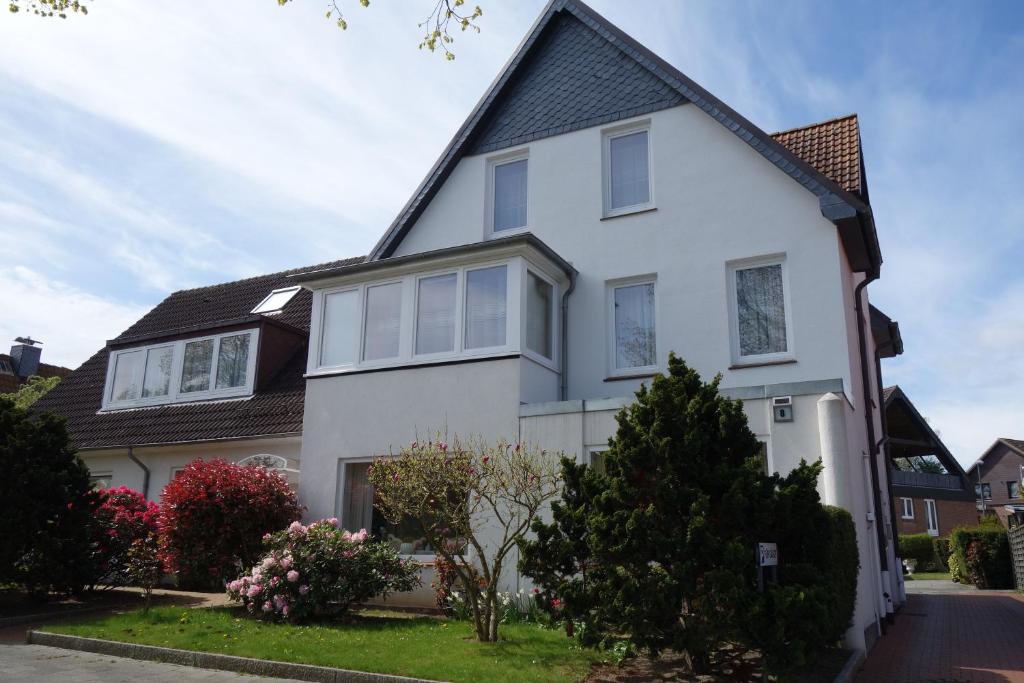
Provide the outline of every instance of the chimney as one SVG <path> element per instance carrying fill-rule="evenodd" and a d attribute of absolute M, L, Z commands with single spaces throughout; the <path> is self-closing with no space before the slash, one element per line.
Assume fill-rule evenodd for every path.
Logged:
<path fill-rule="evenodd" d="M 35 345 L 42 343 L 29 337 L 27 338 L 19 337 L 15 339 L 16 344 L 11 347 L 10 354 L 12 360 L 12 364 L 16 374 L 23 379 L 27 378 L 38 373 L 38 367 L 42 349 Z"/>

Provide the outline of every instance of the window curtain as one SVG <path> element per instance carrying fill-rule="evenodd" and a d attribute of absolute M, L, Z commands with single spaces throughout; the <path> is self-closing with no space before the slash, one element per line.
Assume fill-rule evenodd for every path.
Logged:
<path fill-rule="evenodd" d="M 505 265 L 467 272 L 466 321 L 465 348 L 482 348 L 498 346 L 504 346 L 506 342 L 506 309 L 507 279 Z"/>
<path fill-rule="evenodd" d="M 782 267 L 779 263 L 767 266 L 737 270 L 736 277 L 739 340 L 741 356 L 786 352 L 787 346 Z"/>
<path fill-rule="evenodd" d="M 612 209 L 647 203 L 650 199 L 648 161 L 648 132 L 643 131 L 610 139 L 611 204 Z"/>
<path fill-rule="evenodd" d="M 138 398 L 143 379 L 144 363 L 144 351 L 134 351 L 117 355 L 114 374 L 113 386 L 111 392 L 111 400 L 116 401 L 134 400 Z"/>
<path fill-rule="evenodd" d="M 349 531 L 356 532 L 362 529 L 366 529 L 372 533 L 378 532 L 373 528 L 373 491 L 368 479 L 368 474 L 370 463 L 352 463 L 346 465 L 345 490 L 345 498 L 342 519 L 343 526 Z"/>
<path fill-rule="evenodd" d="M 241 334 L 221 338 L 219 343 L 216 384 L 216 388 L 228 388 L 244 386 L 247 380 L 250 334 Z"/>
<path fill-rule="evenodd" d="M 416 354 L 423 354 L 454 351 L 454 339 L 457 275 L 452 273 L 421 279 L 419 285 L 417 308 L 416 341 Z"/>
<path fill-rule="evenodd" d="M 365 361 L 395 357 L 399 354 L 402 292 L 402 283 L 395 283 L 367 288 L 366 301 L 365 342 L 363 357 Z"/>
<path fill-rule="evenodd" d="M 528 272 L 527 305 L 527 348 L 548 359 L 552 359 L 552 308 L 553 286 L 531 273 Z"/>
<path fill-rule="evenodd" d="M 615 365 L 617 369 L 655 365 L 655 327 L 654 286 L 652 282 L 637 285 L 615 288 L 614 293 L 615 343 Z"/>
<path fill-rule="evenodd" d="M 498 231 L 519 228 L 527 225 L 527 159 L 517 161 L 494 166 L 494 230 Z"/>

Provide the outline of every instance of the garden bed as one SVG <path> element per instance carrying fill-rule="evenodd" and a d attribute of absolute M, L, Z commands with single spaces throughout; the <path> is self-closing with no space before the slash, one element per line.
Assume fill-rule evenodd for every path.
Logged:
<path fill-rule="evenodd" d="M 343 621 L 324 621 L 302 626 L 255 621 L 238 610 L 223 608 L 189 609 L 158 606 L 145 615 L 138 611 L 79 623 L 48 626 L 45 631 L 108 640 L 238 656 L 447 681 L 579 681 L 586 678 L 600 654 L 580 648 L 561 631 L 543 629 L 533 624 L 506 624 L 501 627 L 502 640 L 497 643 L 479 643 L 474 638 L 470 623 L 381 611 L 363 611 Z"/>

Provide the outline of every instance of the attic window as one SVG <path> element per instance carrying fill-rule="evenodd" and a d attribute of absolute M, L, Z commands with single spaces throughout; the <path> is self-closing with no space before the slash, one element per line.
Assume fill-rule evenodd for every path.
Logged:
<path fill-rule="evenodd" d="M 300 290 L 299 286 L 290 287 L 274 290 L 250 312 L 256 314 L 270 315 L 279 313 Z"/>

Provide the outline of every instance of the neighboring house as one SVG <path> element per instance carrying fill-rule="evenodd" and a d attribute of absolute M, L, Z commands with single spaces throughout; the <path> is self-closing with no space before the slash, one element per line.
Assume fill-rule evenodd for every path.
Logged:
<path fill-rule="evenodd" d="M 669 351 L 677 353 L 706 378 L 722 373 L 722 393 L 743 400 L 751 428 L 763 443 L 767 469 L 786 473 L 804 459 L 825 461 L 821 487 L 825 501 L 852 511 L 861 555 L 856 611 L 846 644 L 868 649 L 902 591 L 895 557 L 887 465 L 879 450 L 884 437 L 878 359 L 901 351 L 896 323 L 874 328 L 865 286 L 878 276 L 881 263 L 855 115 L 768 135 L 580 2 L 555 0 L 549 6 L 365 262 L 319 268 L 291 278 L 314 291 L 299 491 L 310 518 L 338 516 L 349 529 L 367 528 L 429 562 L 431 555 L 411 524 L 390 524 L 375 512 L 366 470 L 371 460 L 442 428 L 452 435 L 520 439 L 588 461 L 599 457 L 616 428 L 614 416 L 652 376 L 665 370 Z M 509 571 L 504 588 L 525 588 L 527 580 Z"/>
<path fill-rule="evenodd" d="M 999 438 L 989 447 L 967 471 L 967 477 L 972 484 L 978 509 L 984 514 L 995 514 L 1004 525 L 1024 523 L 1024 500 L 1021 489 L 1024 481 L 1024 440 L 1005 438 Z"/>
<path fill-rule="evenodd" d="M 41 354 L 41 342 L 27 338 L 18 338 L 11 348 L 10 354 L 0 354 L 0 394 L 14 393 L 32 377 L 36 376 L 46 378 L 58 377 L 63 378 L 72 373 L 71 369 L 40 362 Z"/>
<path fill-rule="evenodd" d="M 973 487 L 966 473 L 899 386 L 884 388 L 884 404 L 887 439 L 885 448 L 889 466 L 899 534 L 929 533 L 934 536 L 947 536 L 956 526 L 976 524 L 978 520 Z M 942 468 L 930 467 L 926 463 L 937 463 Z"/>
<path fill-rule="evenodd" d="M 73 441 L 98 487 L 126 485 L 155 500 L 175 473 L 195 458 L 223 458 L 235 462 L 246 458 L 284 470 L 295 482 L 300 452 L 306 356 L 311 295 L 288 280 L 290 271 L 174 293 L 84 363 L 34 406 L 35 411 L 52 411 L 65 417 Z M 359 258 L 333 264 L 355 263 Z"/>

